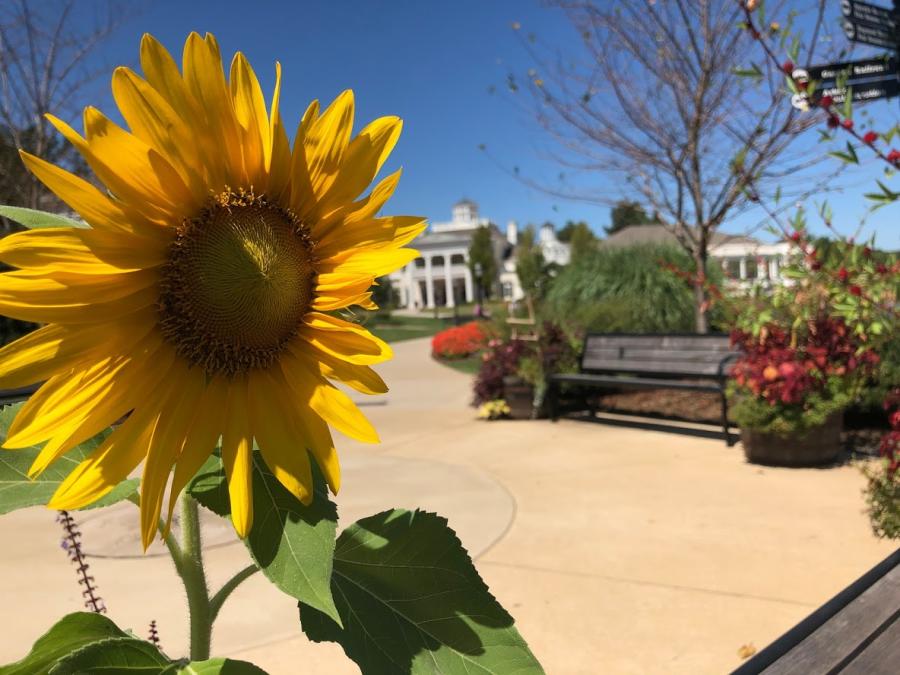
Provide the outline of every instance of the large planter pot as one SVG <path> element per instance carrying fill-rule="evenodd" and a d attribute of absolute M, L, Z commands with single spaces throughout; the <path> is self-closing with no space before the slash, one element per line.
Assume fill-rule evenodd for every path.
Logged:
<path fill-rule="evenodd" d="M 510 408 L 510 416 L 514 419 L 532 419 L 534 411 L 534 387 L 520 377 L 514 376 L 503 377 L 504 389 L 504 398 L 507 404 Z"/>
<path fill-rule="evenodd" d="M 842 426 L 842 413 L 831 415 L 821 426 L 808 430 L 805 434 L 786 437 L 771 433 L 762 432 L 750 429 L 741 428 L 741 439 L 745 455 L 749 462 L 768 465 L 798 467 L 822 465 L 834 461 L 841 449 L 840 437 Z"/>

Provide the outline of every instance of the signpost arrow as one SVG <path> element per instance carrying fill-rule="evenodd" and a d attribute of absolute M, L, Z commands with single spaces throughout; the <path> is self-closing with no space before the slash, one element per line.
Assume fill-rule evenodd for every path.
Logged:
<path fill-rule="evenodd" d="M 845 101 L 849 91 L 852 102 L 863 102 L 892 97 L 900 95 L 900 82 L 895 78 L 841 87 L 827 87 L 816 91 L 823 96 L 830 96 L 835 104 L 840 104 Z M 804 94 L 797 94 L 792 97 L 792 106 L 803 111 L 809 109 L 809 100 Z"/>
<path fill-rule="evenodd" d="M 806 80 L 811 79 L 822 82 L 835 81 L 842 73 L 850 80 L 859 80 L 883 77 L 897 72 L 897 58 L 887 55 L 868 59 L 811 66 L 805 69 L 795 69 L 791 76 L 796 80 Z"/>
<path fill-rule="evenodd" d="M 841 7 L 843 15 L 857 24 L 867 24 L 877 28 L 882 27 L 886 27 L 892 30 L 896 29 L 897 22 L 897 18 L 892 10 L 858 0 L 841 0 Z"/>
<path fill-rule="evenodd" d="M 897 41 L 895 33 L 892 29 L 882 28 L 865 24 L 858 24 L 846 19 L 843 23 L 843 28 L 846 36 L 852 41 L 859 42 L 875 46 L 893 49 L 897 49 Z"/>

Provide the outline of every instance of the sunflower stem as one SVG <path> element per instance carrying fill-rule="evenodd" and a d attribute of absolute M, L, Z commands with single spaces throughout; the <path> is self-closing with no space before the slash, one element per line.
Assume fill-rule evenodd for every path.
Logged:
<path fill-rule="evenodd" d="M 203 562 L 198 503 L 185 491 L 181 497 L 181 523 L 182 533 L 181 560 L 180 565 L 176 565 L 182 578 L 187 596 L 190 619 L 190 659 L 196 662 L 209 659 L 210 651 L 213 615 Z"/>
<path fill-rule="evenodd" d="M 259 570 L 255 564 L 251 564 L 238 572 L 226 582 L 223 585 L 213 596 L 210 601 L 211 622 L 215 620 L 223 604 L 231 594 L 240 584 Z"/>

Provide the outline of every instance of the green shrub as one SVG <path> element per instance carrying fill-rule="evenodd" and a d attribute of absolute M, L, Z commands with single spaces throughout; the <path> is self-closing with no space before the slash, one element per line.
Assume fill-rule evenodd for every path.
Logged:
<path fill-rule="evenodd" d="M 601 248 L 587 252 L 563 269 L 553 283 L 545 299 L 543 312 L 548 318 L 580 330 L 603 332 L 691 332 L 694 326 L 693 292 L 683 280 L 664 268 L 663 263 L 672 264 L 683 270 L 691 267 L 690 257 L 677 247 L 666 245 L 637 245 L 623 248 Z M 711 264 L 708 274 L 714 278 L 722 272 Z"/>
<path fill-rule="evenodd" d="M 890 474 L 886 469 L 887 460 L 882 460 L 877 467 L 863 467 L 863 472 L 868 480 L 868 488 L 865 493 L 869 518 L 874 533 L 878 538 L 900 539 L 900 484 Z"/>

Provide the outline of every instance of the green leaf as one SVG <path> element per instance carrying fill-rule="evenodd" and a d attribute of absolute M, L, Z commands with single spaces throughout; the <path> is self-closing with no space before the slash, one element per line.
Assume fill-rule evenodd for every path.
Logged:
<path fill-rule="evenodd" d="M 287 594 L 313 607 L 340 623 L 340 618 L 332 597 L 330 585 L 337 521 L 336 505 L 329 500 L 324 480 L 312 459 L 315 494 L 310 506 L 305 506 L 281 485 L 265 464 L 259 452 L 253 451 L 253 500 L 254 524 L 245 542 L 254 561 L 273 584 Z M 206 463 L 190 486 L 189 491 L 201 504 L 220 515 L 230 515 L 230 509 L 223 465 L 215 454 Z"/>
<path fill-rule="evenodd" d="M 87 228 L 88 224 L 64 216 L 26 208 L 2 205 L 0 205 L 0 216 L 3 216 L 20 224 L 29 229 L 66 227 Z"/>
<path fill-rule="evenodd" d="M 84 646 L 62 658 L 49 670 L 48 675 L 87 675 L 100 674 L 115 675 L 133 673 L 141 673 L 158 675 L 171 666 L 172 662 L 162 654 L 156 646 L 149 642 L 133 637 L 117 637 L 94 642 Z"/>
<path fill-rule="evenodd" d="M 260 668 L 248 662 L 229 659 L 217 658 L 206 661 L 198 662 L 193 662 L 182 667 L 177 670 L 178 675 L 267 675 L 267 673 Z"/>
<path fill-rule="evenodd" d="M 310 606 L 300 603 L 301 627 L 313 641 L 338 642 L 366 675 L 405 673 L 498 673 L 536 674 L 544 672 L 515 628 L 513 618 L 498 604 L 478 574 L 464 548 L 443 517 L 420 511 L 392 510 L 355 522 L 340 535 L 335 553 L 332 587 L 344 629 Z"/>
<path fill-rule="evenodd" d="M 64 479 L 75 467 L 101 444 L 110 432 L 106 431 L 77 446 L 53 463 L 39 476 L 33 479 L 27 478 L 27 471 L 39 453 L 40 448 L 36 446 L 14 450 L 0 449 L 0 514 L 27 507 L 46 504 Z M 128 498 L 137 492 L 139 479 L 129 479 L 121 483 L 103 498 L 85 508 L 93 508 L 109 505 Z M 8 429 L 17 412 L 25 404 L 20 403 L 0 408 L 0 443 L 5 441 Z"/>
<path fill-rule="evenodd" d="M 112 638 L 125 638 L 130 637 L 118 628 L 112 621 L 100 614 L 84 612 L 78 612 L 65 616 L 60 620 L 35 642 L 29 654 L 20 661 L 0 668 L 0 675 L 33 675 L 37 673 L 47 673 L 59 659 L 91 643 Z"/>
<path fill-rule="evenodd" d="M 757 79 L 757 80 L 763 78 L 763 73 L 757 64 L 753 63 L 750 68 L 732 67 L 731 73 L 739 77 L 747 77 Z"/>

